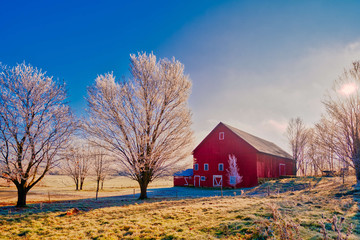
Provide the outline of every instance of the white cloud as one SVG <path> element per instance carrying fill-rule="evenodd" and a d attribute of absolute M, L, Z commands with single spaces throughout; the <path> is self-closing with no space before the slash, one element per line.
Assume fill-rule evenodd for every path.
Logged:
<path fill-rule="evenodd" d="M 263 126 L 267 128 L 271 128 L 280 134 L 284 134 L 286 130 L 288 124 L 286 120 L 279 121 L 271 119 L 270 119 L 263 121 Z"/>

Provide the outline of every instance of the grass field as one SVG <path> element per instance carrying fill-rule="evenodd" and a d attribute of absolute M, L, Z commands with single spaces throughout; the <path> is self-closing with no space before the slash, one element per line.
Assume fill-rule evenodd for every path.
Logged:
<path fill-rule="evenodd" d="M 95 198 L 96 182 L 93 177 L 88 177 L 85 181 L 83 191 L 75 191 L 75 186 L 73 181 L 70 177 L 63 175 L 46 175 L 43 180 L 32 188 L 28 194 L 27 199 L 27 203 L 47 202 L 49 201 L 69 200 L 89 198 Z M 133 194 L 134 190 L 138 193 L 139 191 L 139 186 L 137 182 L 125 177 L 117 176 L 115 177 L 109 177 L 104 183 L 104 189 L 99 192 L 99 197 L 105 197 L 129 194 Z M 15 205 L 17 200 L 17 190 L 13 184 L 8 185 L 3 179 L 0 183 L 0 206 Z M 173 187 L 173 180 L 171 176 L 170 178 L 164 178 L 156 180 L 149 185 L 150 188 L 165 187 Z"/>
<path fill-rule="evenodd" d="M 280 239 L 285 230 L 289 234 L 298 235 L 298 239 L 322 239 L 321 226 L 321 220 L 324 220 L 324 226 L 330 237 L 337 237 L 330 224 L 325 219 L 332 219 L 334 215 L 338 218 L 344 217 L 343 230 L 343 236 L 351 222 L 354 226 L 350 239 L 360 239 L 360 220 L 359 207 L 360 193 L 352 190 L 353 179 L 348 179 L 344 186 L 339 178 L 304 178 L 300 179 L 285 179 L 269 182 L 250 191 L 253 195 L 240 196 L 178 199 L 172 198 L 141 201 L 131 199 L 118 201 L 117 205 L 110 207 L 104 199 L 101 206 L 93 201 L 83 201 L 84 206 L 67 203 L 68 209 L 64 210 L 64 205 L 60 207 L 59 203 L 52 203 L 48 206 L 32 205 L 27 210 L 14 212 L 14 208 L 2 207 L 12 212 L 0 216 L 0 239 L 217 239 L 221 238 L 232 239 L 271 239 L 275 235 L 276 239 Z M 72 215 L 65 214 L 74 206 L 79 207 L 80 212 Z M 43 208 L 43 211 L 31 211 L 32 208 Z M 267 189 L 270 189 L 271 195 L 267 197 Z"/>

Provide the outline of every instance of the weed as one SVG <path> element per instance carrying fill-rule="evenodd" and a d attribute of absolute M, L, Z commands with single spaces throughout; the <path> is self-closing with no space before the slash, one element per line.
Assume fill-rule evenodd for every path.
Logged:
<path fill-rule="evenodd" d="M 345 230 L 343 224 L 345 220 L 345 218 L 343 217 L 338 218 L 335 214 L 332 219 L 327 219 L 324 221 L 324 219 L 323 218 L 320 222 L 321 228 L 320 232 L 322 233 L 323 237 L 324 240 L 330 239 L 329 238 L 329 228 L 326 227 L 326 223 L 324 222 L 326 221 L 327 222 L 331 224 L 331 228 L 337 235 L 337 240 L 347 240 L 352 233 L 353 228 L 353 224 L 351 223 L 347 229 L 345 235 L 341 233 Z"/>
<path fill-rule="evenodd" d="M 259 221 L 258 234 L 257 234 L 260 239 L 275 238 L 277 237 L 282 240 L 294 240 L 301 239 L 299 235 L 299 225 L 291 220 L 283 216 L 278 209 L 279 207 L 274 204 L 270 204 L 269 207 L 271 210 L 272 215 L 272 219 L 266 219 L 260 222 Z"/>

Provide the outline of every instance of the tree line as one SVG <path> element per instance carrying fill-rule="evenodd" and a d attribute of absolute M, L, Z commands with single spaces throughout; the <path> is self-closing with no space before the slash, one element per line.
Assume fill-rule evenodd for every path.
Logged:
<path fill-rule="evenodd" d="M 320 175 L 327 170 L 331 173 L 344 174 L 350 170 L 354 170 L 358 184 L 360 181 L 360 94 L 359 90 L 360 82 L 360 61 L 354 61 L 351 68 L 345 70 L 334 83 L 332 89 L 329 90 L 323 101 L 325 111 L 322 115 L 320 120 L 311 127 L 307 127 L 301 118 L 297 117 L 290 120 L 286 132 L 292 152 L 297 168 L 297 175 Z"/>

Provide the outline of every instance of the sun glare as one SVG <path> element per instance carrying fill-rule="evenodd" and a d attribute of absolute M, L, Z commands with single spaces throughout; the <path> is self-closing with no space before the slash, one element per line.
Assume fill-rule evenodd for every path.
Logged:
<path fill-rule="evenodd" d="M 343 85 L 342 86 L 340 90 L 339 89 L 340 94 L 345 95 L 349 95 L 355 92 L 358 88 L 358 86 L 354 83 L 348 83 Z"/>

